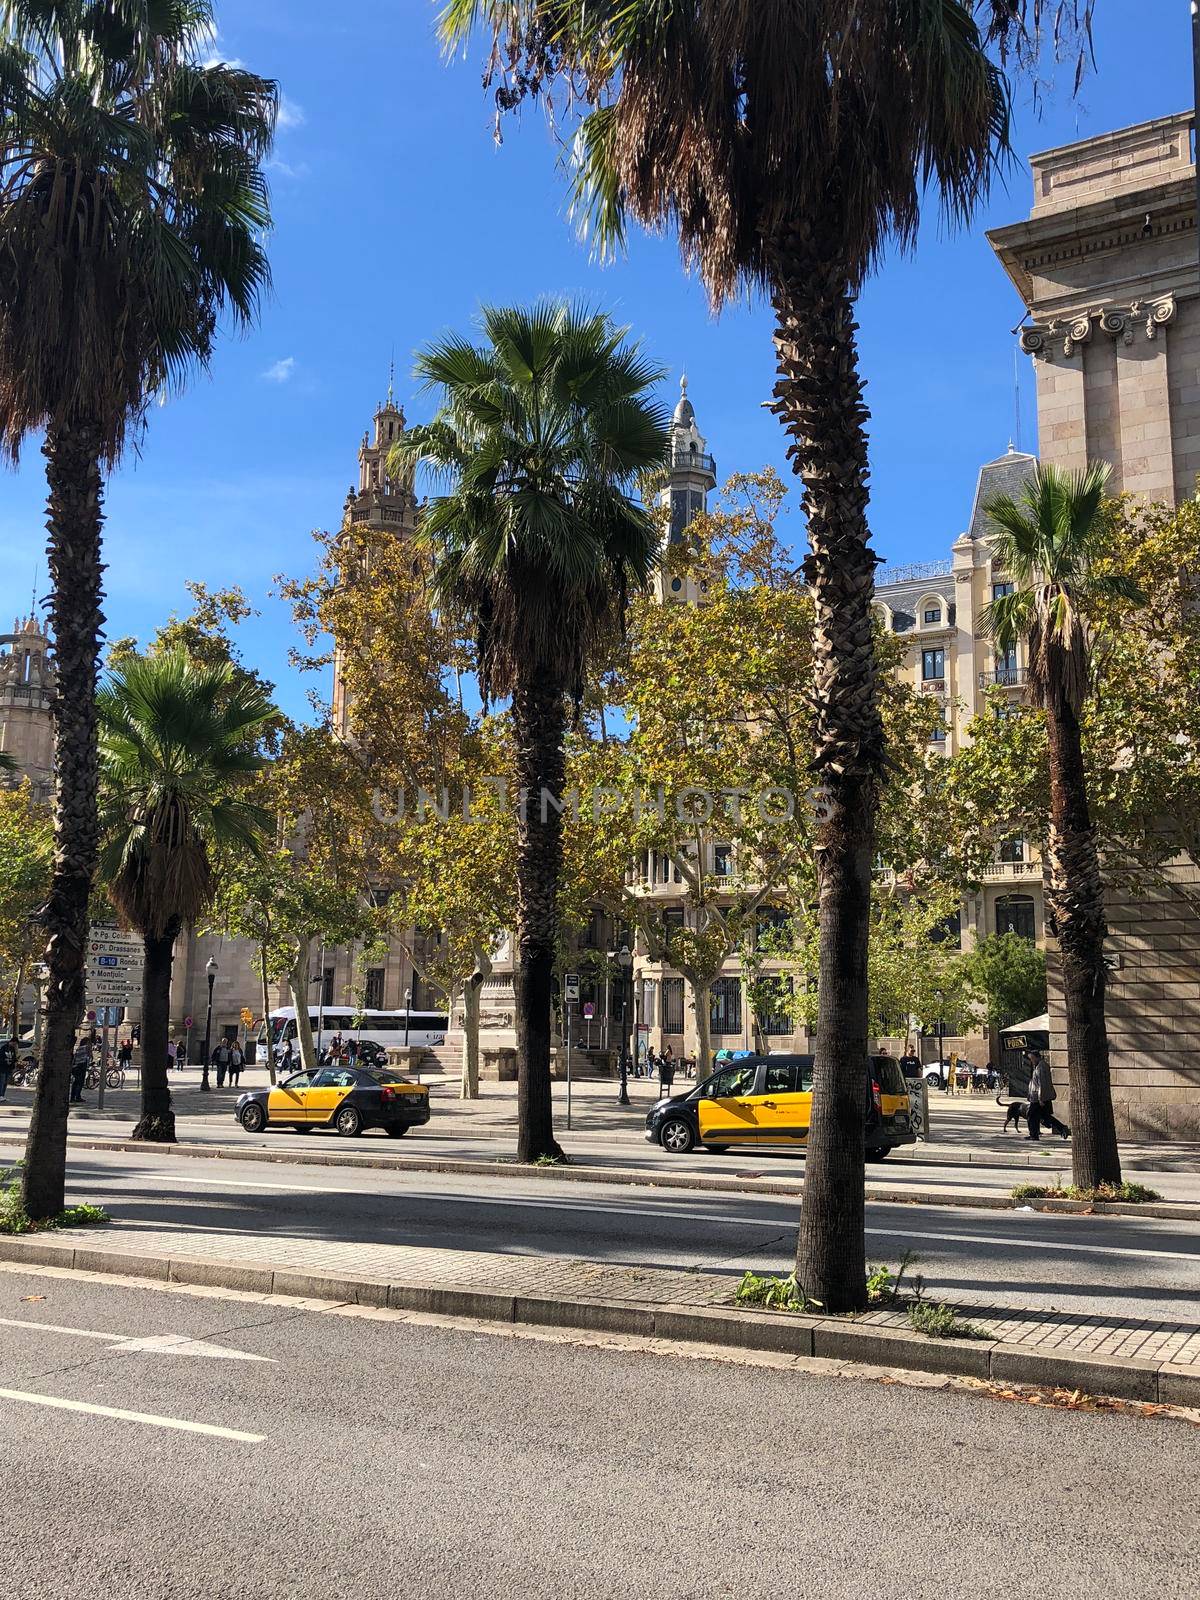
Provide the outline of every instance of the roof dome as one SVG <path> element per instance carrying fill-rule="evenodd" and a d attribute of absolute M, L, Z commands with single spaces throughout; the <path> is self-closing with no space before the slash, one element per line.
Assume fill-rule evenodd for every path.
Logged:
<path fill-rule="evenodd" d="M 680 380 L 681 396 L 674 411 L 673 420 L 676 425 L 685 428 L 695 425 L 695 411 L 687 395 L 687 378 L 685 373 Z"/>

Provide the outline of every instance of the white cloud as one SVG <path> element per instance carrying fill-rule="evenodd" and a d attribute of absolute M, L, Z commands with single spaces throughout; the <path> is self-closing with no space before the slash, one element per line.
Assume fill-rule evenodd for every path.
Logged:
<path fill-rule="evenodd" d="M 306 120 L 304 110 L 297 104 L 281 94 L 278 109 L 277 126 L 282 131 L 288 131 L 302 126 Z"/>
<path fill-rule="evenodd" d="M 307 163 L 289 163 L 273 156 L 266 164 L 267 170 L 286 180 L 293 181 L 300 181 L 307 177 L 310 170 Z"/>
<path fill-rule="evenodd" d="M 264 380 L 270 382 L 282 385 L 288 383 L 294 375 L 296 366 L 296 359 L 290 356 L 278 360 L 268 367 L 261 375 Z"/>
<path fill-rule="evenodd" d="M 234 69 L 243 69 L 247 64 L 239 57 L 224 57 L 218 54 L 210 56 L 201 63 L 202 67 L 206 69 L 221 65 Z"/>

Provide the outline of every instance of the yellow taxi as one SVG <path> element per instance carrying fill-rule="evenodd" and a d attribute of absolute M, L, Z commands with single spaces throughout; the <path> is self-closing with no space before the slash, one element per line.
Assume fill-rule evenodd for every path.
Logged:
<path fill-rule="evenodd" d="M 412 1127 L 430 1121 L 429 1089 L 385 1068 L 330 1066 L 311 1072 L 301 1071 L 272 1086 L 241 1093 L 233 1111 L 244 1131 L 256 1134 L 272 1126 L 290 1127 L 305 1131 L 315 1128 L 331 1129 L 345 1137 L 352 1137 L 379 1126 L 391 1137 L 401 1137 Z"/>
<path fill-rule="evenodd" d="M 810 1055 L 768 1055 L 733 1059 L 688 1093 L 661 1099 L 647 1115 L 645 1138 L 672 1153 L 684 1154 L 700 1143 L 714 1153 L 740 1147 L 803 1148 L 807 1144 L 810 1125 L 814 1058 Z M 916 1142 L 910 1119 L 908 1087 L 898 1061 L 888 1056 L 870 1056 L 864 1091 L 864 1146 L 868 1159 L 883 1160 L 895 1146 Z"/>

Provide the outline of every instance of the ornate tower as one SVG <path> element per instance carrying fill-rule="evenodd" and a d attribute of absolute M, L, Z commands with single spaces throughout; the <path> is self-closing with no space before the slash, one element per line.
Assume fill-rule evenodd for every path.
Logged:
<path fill-rule="evenodd" d="M 53 729 L 50 708 L 55 686 L 50 640 L 33 613 L 28 618 L 15 620 L 12 635 L 0 637 L 0 646 L 9 646 L 0 656 L 0 750 L 13 757 L 21 776 L 29 779 L 36 797 L 48 798 L 53 788 Z"/>
<path fill-rule="evenodd" d="M 687 394 L 687 379 L 685 374 L 680 380 L 681 396 L 673 415 L 667 464 L 668 479 L 660 494 L 668 545 L 680 543 L 690 522 L 707 508 L 707 496 L 716 487 L 716 467 L 714 459 L 707 451 L 707 440 L 699 433 L 694 408 Z M 700 597 L 694 579 L 660 572 L 656 580 L 658 599 L 693 603 Z"/>
<path fill-rule="evenodd" d="M 357 489 L 352 486 L 347 494 L 343 511 L 343 526 L 390 532 L 398 538 L 407 538 L 416 532 L 418 511 L 412 476 L 396 477 L 389 472 L 387 457 L 392 447 L 401 440 L 405 430 L 405 416 L 394 400 L 390 381 L 387 400 L 378 406 L 373 419 L 373 429 L 364 433 L 358 453 L 359 481 Z M 349 738 L 349 704 L 339 652 L 335 650 L 332 704 L 334 727 L 341 738 Z"/>

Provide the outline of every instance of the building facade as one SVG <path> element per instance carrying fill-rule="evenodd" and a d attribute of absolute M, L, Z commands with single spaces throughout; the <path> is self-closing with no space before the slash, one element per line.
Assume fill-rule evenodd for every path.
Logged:
<path fill-rule="evenodd" d="M 1173 504 L 1195 495 L 1200 464 L 1200 297 L 1193 114 L 1181 112 L 1030 157 L 1035 195 L 1029 217 L 988 235 L 1026 310 L 1020 345 L 1033 358 L 1037 380 L 1039 448 L 1042 458 L 1073 470 L 1097 458 L 1111 463 L 1110 488 Z M 1106 1008 L 1118 1133 L 1124 1137 L 1200 1138 L 1200 920 L 1196 913 L 1200 865 L 1182 856 L 1138 893 L 1110 888 L 1107 907 L 1109 983 Z M 1065 1016 L 1050 942 L 1050 1010 L 1052 1059 L 1065 1070 Z"/>
<path fill-rule="evenodd" d="M 29 780 L 35 799 L 48 801 L 53 789 L 53 729 L 50 709 L 55 684 L 50 641 L 40 621 L 31 613 L 28 617 L 15 619 L 11 635 L 0 636 L 0 752 L 10 757 L 20 775 Z"/>

